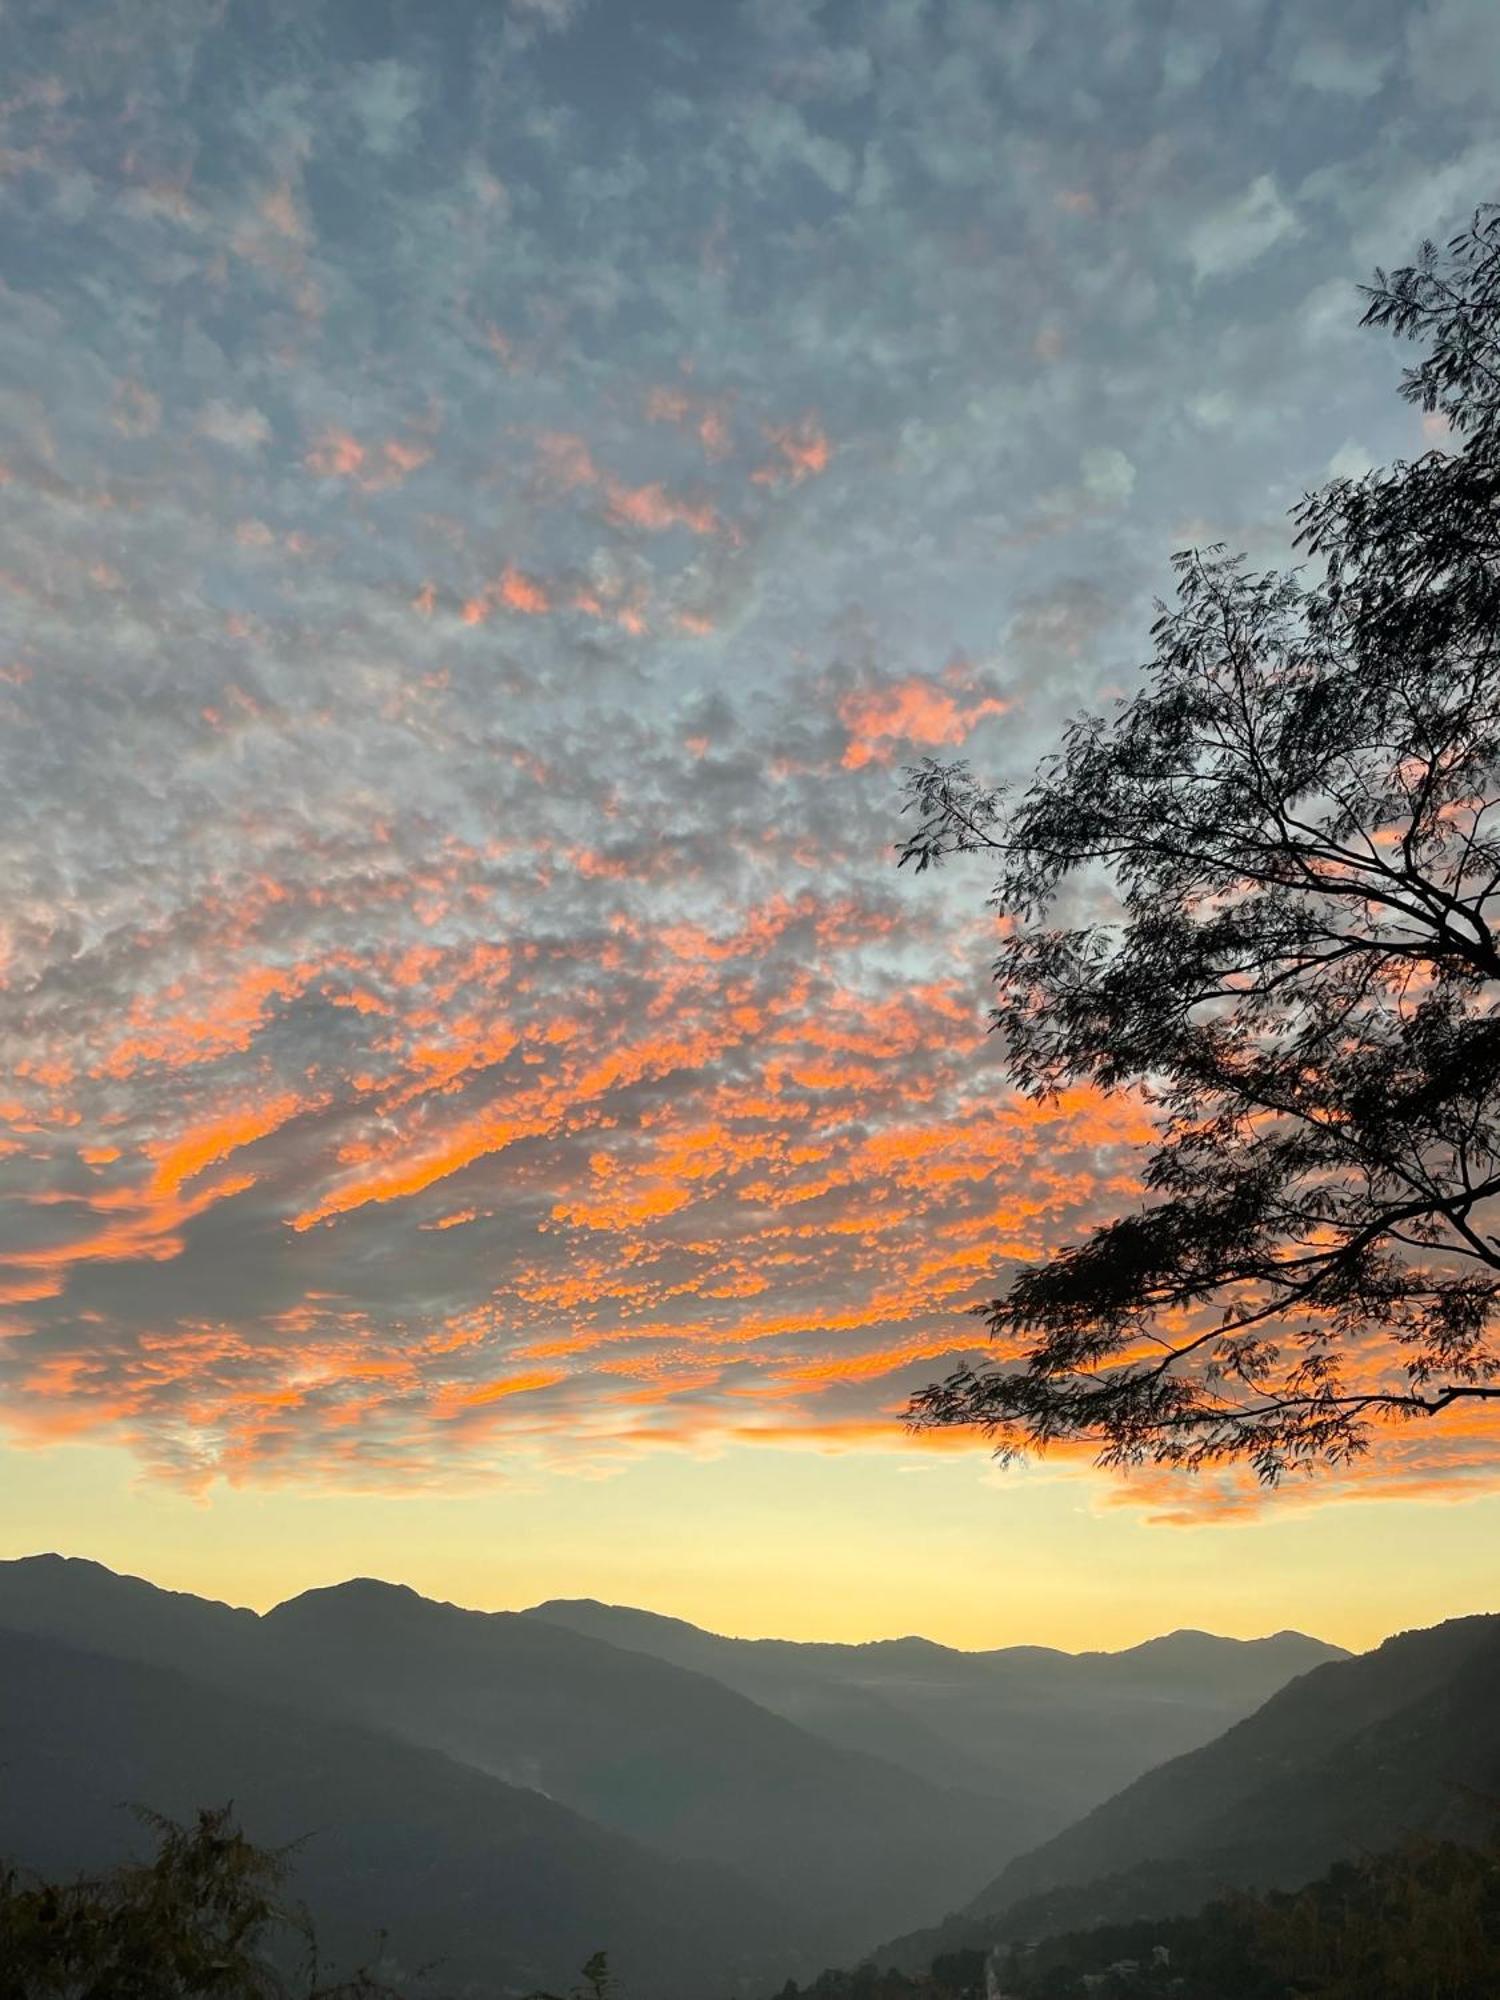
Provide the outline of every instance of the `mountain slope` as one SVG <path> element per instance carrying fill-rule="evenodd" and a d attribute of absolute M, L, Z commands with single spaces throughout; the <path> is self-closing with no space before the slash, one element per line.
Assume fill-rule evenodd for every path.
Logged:
<path fill-rule="evenodd" d="M 0 1624 L 11 1630 L 36 1632 L 86 1649 L 105 1650 L 122 1657 L 169 1664 L 176 1657 L 232 1663 L 254 1644 L 260 1621 L 256 1613 L 186 1593 L 170 1591 L 88 1559 L 47 1554 L 0 1562 Z"/>
<path fill-rule="evenodd" d="M 954 1879 L 980 1880 L 990 1842 L 1011 1853 L 1027 1845 L 1029 1820 L 997 1801 L 941 1788 L 882 1761 L 832 1746 L 702 1674 L 514 1614 L 473 1612 L 431 1602 L 406 1589 L 362 1582 L 309 1593 L 271 1611 L 262 1622 L 278 1668 L 370 1720 L 515 1782 L 533 1784 L 599 1821 L 673 1853 L 711 1859 L 736 1869 L 852 1944 L 878 1936 L 893 1907 L 919 1916 L 939 1902 Z"/>
<path fill-rule="evenodd" d="M 1221 1856 L 1227 1880 L 1251 1878 L 1266 1884 L 1307 1878 L 1343 1853 L 1391 1846 L 1410 1830 L 1447 1831 L 1457 1785 L 1484 1782 L 1486 1759 L 1500 1755 L 1500 1715 L 1492 1698 L 1500 1682 L 1500 1618 L 1474 1618 L 1397 1636 L 1369 1654 L 1328 1665 L 1294 1683 L 1213 1743 L 1154 1770 L 1046 1845 L 1008 1865 L 970 1907 L 985 1914 L 1057 1885 L 1082 1883 L 1140 1861 L 1199 1862 Z"/>
<path fill-rule="evenodd" d="M 1474 1838 L 1492 1823 L 1500 1786 L 1500 1617 L 1474 1617 L 1399 1635 L 1369 1654 L 1323 1666 L 1293 1683 L 1213 1743 L 1151 1771 L 1052 1840 L 1008 1864 L 968 1908 L 937 1930 L 898 1941 L 888 1954 L 904 1964 L 923 1964 L 933 1952 L 996 1938 L 1037 1936 L 1085 1924 L 1193 1910 L 1224 1889 L 1292 1887 L 1341 1859 L 1393 1847 L 1411 1835 Z"/>
<path fill-rule="evenodd" d="M 830 1745 L 701 1674 L 519 1615 L 477 1613 L 431 1602 L 402 1587 L 363 1582 L 308 1593 L 262 1616 L 168 1593 L 88 1564 L 49 1558 L 0 1565 L 0 1623 L 187 1672 L 217 1685 L 357 1721 L 446 1754 L 511 1784 L 533 1787 L 597 1821 L 671 1855 L 723 1864 L 802 1916 L 825 1958 L 860 1950 L 897 1925 L 913 1923 L 979 1885 L 996 1860 L 1030 1845 L 1048 1827 L 1000 1801 L 941 1788 L 886 1763 Z"/>
<path fill-rule="evenodd" d="M 685 2000 L 738 1977 L 769 1981 L 799 1963 L 795 1923 L 744 1884 L 708 1867 L 665 1860 L 541 1797 L 372 1732 L 204 1686 L 169 1670 L 91 1653 L 30 1635 L 0 1630 L 0 1854 L 52 1876 L 108 1865 L 144 1845 L 123 1803 L 140 1803 L 180 1818 L 230 1799 L 251 1839 L 274 1845 L 309 1836 L 295 1860 L 294 1890 L 316 1911 L 323 1944 L 345 1961 L 370 1953 L 383 1926 L 407 1968 L 440 1958 L 444 1985 L 455 1991 L 558 1986 L 601 1944 L 636 1991 L 668 1992 Z"/>
<path fill-rule="evenodd" d="M 1297 1675 L 1345 1653 L 1295 1632 L 1249 1642 L 1192 1632 L 1175 1633 L 1123 1652 L 1073 1655 L 1030 1646 L 966 1654 L 917 1637 L 853 1646 L 724 1638 L 675 1619 L 594 1602 L 554 1600 L 525 1614 L 708 1674 L 814 1732 L 945 1782 L 1026 1798 L 1032 1821 L 1057 1830 L 1154 1765 L 1213 1739 Z"/>

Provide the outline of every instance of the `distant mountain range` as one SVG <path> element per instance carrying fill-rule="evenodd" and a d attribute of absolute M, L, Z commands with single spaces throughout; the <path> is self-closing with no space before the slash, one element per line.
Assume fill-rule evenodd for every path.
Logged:
<path fill-rule="evenodd" d="M 309 1592 L 259 1616 L 55 1556 L 0 1564 L 0 1854 L 56 1872 L 104 1863 L 132 1844 L 122 1800 L 179 1813 L 233 1797 L 253 1839 L 312 1835 L 299 1859 L 299 1886 L 340 1945 L 365 1945 L 383 1923 L 404 1958 L 444 1955 L 454 1978 L 557 1984 L 603 1944 L 635 1988 L 668 1999 L 718 1985 L 752 1991 L 844 1957 L 972 1897 L 989 1877 L 1159 1758 L 1208 1741 L 1295 1675 L 1339 1655 L 1296 1633 L 1250 1644 L 1184 1632 L 1125 1653 L 1072 1656 L 1028 1648 L 967 1655 L 914 1638 L 854 1647 L 724 1639 L 652 1614 L 587 1603 L 551 1603 L 524 1614 L 471 1612 L 369 1580 Z"/>
<path fill-rule="evenodd" d="M 1019 1847 L 1063 1826 L 1156 1764 L 1211 1740 L 1299 1674 L 1347 1653 L 1292 1631 L 1248 1642 L 1182 1630 L 1121 1652 L 1072 1655 L 1036 1646 L 963 1653 L 915 1636 L 859 1645 L 730 1639 L 656 1614 L 584 1600 L 554 1600 L 525 1614 L 713 1677 L 804 1728 L 852 1749 L 880 1756 L 929 1779 L 1025 1803 L 1010 1829 Z"/>
<path fill-rule="evenodd" d="M 916 1920 L 949 1897 L 955 1879 L 976 1888 L 990 1865 L 1025 1846 L 1032 1823 L 1021 1804 L 945 1788 L 804 1731 L 712 1679 L 539 1620 L 437 1604 L 401 1587 L 361 1580 L 307 1593 L 260 1617 L 120 1577 L 91 1564 L 43 1559 L 0 1566 L 0 1625 L 173 1670 L 221 1691 L 358 1723 L 468 1765 L 505 1784 L 535 1790 L 612 1831 L 647 1840 L 659 1853 L 724 1866 L 789 1913 L 825 1950 L 848 1951 L 880 1935 L 894 1909 Z"/>
<path fill-rule="evenodd" d="M 922 1966 L 939 1952 L 1005 1939 L 1035 1938 L 1099 1923 L 1191 1912 L 1227 1889 L 1299 1887 L 1338 1861 L 1389 1850 L 1412 1836 L 1477 1841 L 1493 1831 L 1500 1813 L 1500 1616 L 1478 1616 L 1398 1635 L 1370 1653 L 1329 1663 L 1297 1679 L 1213 1742 L 1145 1774 L 1054 1838 L 1008 1863 L 982 1892 L 943 1925 L 900 1939 L 880 1956 L 901 1965 Z"/>

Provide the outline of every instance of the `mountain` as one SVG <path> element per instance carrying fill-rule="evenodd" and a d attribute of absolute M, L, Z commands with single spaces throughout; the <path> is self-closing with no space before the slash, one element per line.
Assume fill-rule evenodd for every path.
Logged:
<path fill-rule="evenodd" d="M 1023 1909 L 1061 1896 L 1065 1910 L 1049 1929 L 1075 1921 L 1068 1896 L 1096 1899 L 1096 1877 L 1124 1872 L 1123 1907 L 1162 1896 L 1160 1877 L 1218 1886 L 1235 1860 L 1212 1810 L 1251 1796 L 1215 1763 L 1225 1745 L 1269 1714 L 1302 1715 L 1307 1689 L 1366 1665 L 1294 1632 L 1248 1643 L 1183 1631 L 1123 1652 L 1070 1655 L 1035 1647 L 966 1654 L 913 1637 L 857 1647 L 727 1639 L 648 1613 L 584 1602 L 544 1604 L 525 1614 L 472 1612 L 369 1579 L 308 1592 L 262 1615 L 159 1588 L 88 1563 L 48 1556 L 0 1564 L 0 1628 L 185 1678 L 202 1700 L 269 1708 L 312 1737 L 340 1729 L 497 1789 L 494 1797 L 542 1799 L 595 1840 L 621 1842 L 638 1867 L 708 1865 L 718 1901 L 699 1971 L 713 1981 L 742 1965 L 757 1941 L 802 1965 L 848 1957 L 957 1903 L 963 1942 Z M 1359 1712 L 1355 1676 L 1307 1740 L 1320 1747 Z M 1206 1758 L 1207 1779 L 1184 1781 L 1192 1812 L 1144 1766 L 1166 1755 L 1168 1773 Z M 1291 1804 L 1313 1874 L 1337 1848 L 1316 1840 L 1317 1816 Z M 1256 1866 L 1285 1803 L 1275 1799 L 1253 1822 Z M 367 1803 L 371 1826 L 402 1827 L 397 1803 Z M 1383 1667 L 1377 1706 L 1417 1683 Z M 662 1924 L 670 1960 L 670 1923 L 644 1888 L 641 1924 Z M 1286 1754 L 1292 1777 L 1310 1752 L 1301 1737 Z M 1246 1768 L 1266 1782 L 1265 1752 Z M 233 1760 L 203 1767 L 232 1777 Z M 737 1892 L 745 1922 L 728 1913 Z"/>
<path fill-rule="evenodd" d="M 894 1927 L 921 1921 L 959 1893 L 973 1893 L 998 1859 L 1029 1846 L 1048 1827 L 1008 1801 L 940 1786 L 885 1761 L 830 1744 L 704 1675 L 535 1619 L 437 1604 L 406 1588 L 361 1580 L 304 1594 L 260 1617 L 116 1576 L 92 1564 L 38 1557 L 0 1566 L 0 1624 L 176 1670 L 221 1688 L 352 1721 L 449 1756 L 508 1784 L 529 1787 L 666 1855 L 720 1864 L 796 1915 L 825 1958 L 861 1950 Z"/>
<path fill-rule="evenodd" d="M 1493 1824 L 1500 1796 L 1500 1618 L 1484 1615 L 1397 1635 L 1369 1654 L 1326 1664 L 1294 1682 L 1212 1743 L 1151 1771 L 1059 1835 L 1009 1864 L 957 1917 L 935 1930 L 899 1940 L 887 1954 L 901 1964 L 923 1964 L 933 1953 L 996 1938 L 1034 1937 L 1082 1925 L 1191 1911 L 1225 1889 L 1294 1887 L 1344 1858 L 1395 1847 L 1413 1834 L 1461 1840 L 1481 1836 Z"/>
<path fill-rule="evenodd" d="M 0 1562 L 0 1627 L 43 1634 L 92 1650 L 167 1664 L 174 1659 L 216 1660 L 228 1666 L 255 1644 L 260 1620 L 253 1611 L 162 1588 L 135 1577 L 119 1574 L 92 1560 L 47 1554 Z"/>
<path fill-rule="evenodd" d="M 917 1978 L 895 1966 L 862 1966 L 856 1974 L 822 1975 L 802 1988 L 784 1988 L 778 2000 L 823 2000 L 856 1995 L 865 2000 L 967 2000 L 996 1989 L 1010 2000 L 1075 2000 L 1090 1992 L 1137 2000 L 1287 2000 L 1294 1994 L 1309 2000 L 1491 2000 L 1500 1990 L 1500 1847 L 1426 1840 L 1383 1854 L 1342 1862 L 1300 1889 L 1254 1894 L 1240 1890 L 1191 1914 L 1106 1923 L 988 1951 L 981 1947 L 949 1951 Z"/>
<path fill-rule="evenodd" d="M 230 1801 L 250 1838 L 267 1846 L 305 1839 L 295 1857 L 293 1889 L 316 1912 L 321 1944 L 346 1964 L 373 1953 L 383 1927 L 407 1970 L 438 1960 L 444 1989 L 458 1993 L 561 1987 L 600 1945 L 633 1990 L 699 2000 L 705 1983 L 765 1985 L 804 1961 L 794 1918 L 721 1870 L 662 1857 L 593 1825 L 546 1798 L 370 1730 L 212 1688 L 176 1672 L 0 1629 L 0 1854 L 52 1877 L 108 1866 L 147 1845 L 123 1803 L 132 1801 L 186 1820 L 201 1806 Z"/>
<path fill-rule="evenodd" d="M 587 1600 L 553 1600 L 524 1615 L 705 1673 L 817 1734 L 941 1782 L 1026 1799 L 1031 1823 L 1057 1831 L 1151 1767 L 1211 1740 L 1299 1674 L 1346 1653 L 1291 1631 L 1251 1642 L 1181 1631 L 1122 1652 L 1073 1655 L 1034 1646 L 965 1653 L 915 1637 L 854 1646 L 724 1638 L 675 1619 Z"/>
<path fill-rule="evenodd" d="M 849 1942 L 878 1935 L 890 1909 L 929 1912 L 955 1878 L 979 1884 L 990 1844 L 1012 1853 L 1028 1844 L 1029 1819 L 1001 1801 L 939 1787 L 882 1761 L 832 1746 L 704 1675 L 514 1614 L 467 1611 L 388 1585 L 360 1582 L 310 1592 L 267 1613 L 262 1627 L 279 1669 L 347 1711 L 509 1780 L 535 1786 L 592 1818 L 673 1854 L 722 1862 Z"/>

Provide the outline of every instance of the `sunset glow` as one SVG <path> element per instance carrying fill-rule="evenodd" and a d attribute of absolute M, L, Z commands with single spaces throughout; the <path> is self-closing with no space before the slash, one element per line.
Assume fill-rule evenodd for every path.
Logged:
<path fill-rule="evenodd" d="M 1080 1089 L 1039 1104 L 1009 1090 L 986 1022 L 995 931 L 983 868 L 918 881 L 894 867 L 901 768 L 931 753 L 1022 782 L 1068 717 L 1132 686 L 1174 547 L 1223 540 L 1278 561 L 1282 511 L 1334 466 L 1414 454 L 1435 440 L 1391 392 L 1399 360 L 1353 329 L 1368 267 L 1466 210 L 1495 149 L 1482 100 L 1448 104 L 1444 159 L 1388 148 L 1343 43 L 1310 69 L 1288 40 L 1231 102 L 1181 30 L 1142 18 L 1108 51 L 1045 9 L 747 7 L 712 36 L 685 10 L 500 0 L 392 53 L 363 25 L 327 56 L 259 47 L 219 9 L 86 9 L 61 37 L 18 29 L 0 113 L 0 201 L 19 247 L 7 275 L 0 671 L 9 860 L 0 905 L 0 1555 L 55 1545 L 257 1604 L 355 1569 L 488 1605 L 585 1590 L 744 1630 L 1114 1644 L 1181 1622 L 1257 1631 L 1295 1622 L 1347 1641 L 1476 1604 L 1500 1508 L 1494 1417 L 1479 1407 L 1383 1434 L 1365 1465 L 1268 1501 L 1250 1479 L 1107 1478 L 1077 1454 L 1001 1473 L 975 1438 L 913 1439 L 899 1421 L 907 1396 L 983 1344 L 972 1310 L 1030 1260 L 1138 1199 L 1150 1104 Z M 1269 92 L 1295 126 L 1297 171 L 1255 201 Z M 1129 74 L 1113 124 L 1088 111 L 1097 62 Z M 1346 1605 L 1324 1609 L 1303 1547 L 1350 1579 Z M 1418 1606 L 1388 1558 L 1426 1554 Z"/>

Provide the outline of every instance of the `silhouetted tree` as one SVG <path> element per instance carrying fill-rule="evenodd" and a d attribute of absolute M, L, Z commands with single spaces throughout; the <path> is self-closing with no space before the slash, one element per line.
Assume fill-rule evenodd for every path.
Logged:
<path fill-rule="evenodd" d="M 1080 718 L 1020 797 L 1006 798 L 959 765 L 929 761 L 907 775 L 917 825 L 901 852 L 919 871 L 955 853 L 994 856 L 1002 930 L 995 1015 L 1015 1084 L 1038 1097 L 1077 1082 L 1143 1094 L 1162 1133 L 1145 1169 L 1148 1203 L 1020 1274 L 984 1312 L 1002 1354 L 918 1393 L 908 1414 L 918 1426 L 979 1425 L 1008 1454 L 1066 1439 L 1094 1442 L 1104 1463 L 1249 1461 L 1269 1483 L 1292 1462 L 1341 1462 L 1364 1450 L 1372 1417 L 1431 1419 L 1463 1400 L 1500 1396 L 1490 1335 L 1500 1294 L 1500 670 L 1500 208 L 1485 207 L 1458 239 L 1367 287 L 1364 322 L 1425 344 L 1402 393 L 1447 422 L 1449 447 L 1307 496 L 1293 518 L 1308 568 L 1259 576 L 1218 548 L 1177 557 L 1177 603 L 1162 608 L 1144 688 L 1108 718 Z M 1068 920 L 1108 895 L 1109 920 Z"/>
<path fill-rule="evenodd" d="M 259 1848 L 246 1839 L 227 1808 L 201 1811 L 191 1828 L 150 1812 L 140 1815 L 157 1835 L 157 1852 L 149 1863 L 123 1866 L 99 1878 L 58 1885 L 0 1868 L 0 2000 L 233 2000 L 398 2000 L 368 1971 L 326 1984 L 319 1973 L 313 1933 L 303 1912 L 283 1899 L 288 1851 Z M 300 1963 L 305 1971 L 298 1978 L 286 1968 Z"/>
<path fill-rule="evenodd" d="M 580 1976 L 582 1984 L 574 1987 L 568 1996 L 560 1996 L 538 1990 L 527 1996 L 527 2000 L 609 2000 L 615 1989 L 613 1978 L 610 1972 L 607 1953 L 601 1950 L 593 1953 L 582 1969 Z"/>

